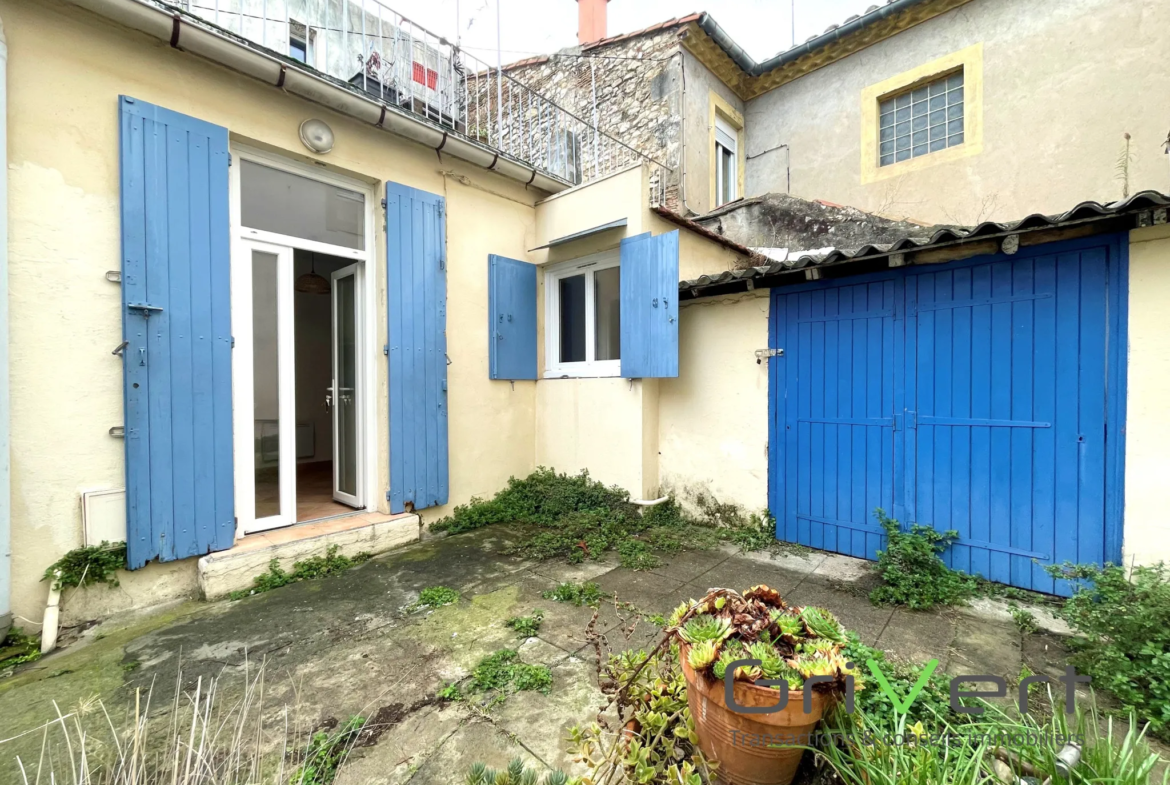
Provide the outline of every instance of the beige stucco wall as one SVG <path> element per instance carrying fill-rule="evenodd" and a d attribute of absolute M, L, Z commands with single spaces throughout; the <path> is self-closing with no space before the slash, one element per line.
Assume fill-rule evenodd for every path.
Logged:
<path fill-rule="evenodd" d="M 487 368 L 487 255 L 492 252 L 520 258 L 536 243 L 533 203 L 541 194 L 486 171 L 435 156 L 434 151 L 377 130 L 124 29 L 60 0 L 6 0 L 0 5 L 9 47 L 10 304 L 11 310 L 13 611 L 32 622 L 41 618 L 47 588 L 39 579 L 46 566 L 81 542 L 79 490 L 124 485 L 123 441 L 108 436 L 109 427 L 122 424 L 122 362 L 109 353 L 121 340 L 120 290 L 104 278 L 105 271 L 120 269 L 117 96 L 126 94 L 227 127 L 234 140 L 308 160 L 296 130 L 307 116 L 327 120 L 337 136 L 334 151 L 318 159 L 332 169 L 373 183 L 392 180 L 447 197 L 450 478 L 451 505 L 500 489 L 510 474 L 525 475 L 535 466 L 535 384 L 490 383 Z M 148 566 L 103 606 L 101 595 L 85 601 L 90 613 L 156 602 L 193 591 L 195 563 L 189 560 L 177 564 Z M 378 378 L 377 424 L 379 493 L 387 485 L 386 377 Z M 385 333 L 384 265 L 375 262 L 379 332 L 370 349 L 381 364 Z M 376 260 L 384 259 L 384 240 L 379 225 Z M 153 576 L 152 590 L 128 592 Z M 447 509 L 426 512 L 428 519 Z"/>
<path fill-rule="evenodd" d="M 1149 564 L 1163 561 L 1170 564 L 1170 518 L 1167 514 L 1167 479 L 1170 475 L 1170 368 L 1170 331 L 1167 327 L 1166 304 L 1170 299 L 1170 225 L 1134 230 L 1130 235 L 1129 335 L 1125 467 L 1125 496 L 1123 545 L 1125 561 Z"/>
<path fill-rule="evenodd" d="M 1170 122 L 1164 97 L 1170 94 L 1170 5 L 1162 0 L 1062 0 L 1058 2 L 976 0 L 749 101 L 746 110 L 748 153 L 755 154 L 783 143 L 791 146 L 792 192 L 799 197 L 824 199 L 890 215 L 934 222 L 972 223 L 984 219 L 1011 220 L 1036 212 L 1060 212 L 1085 199 L 1115 200 L 1123 193 L 1115 170 L 1126 131 L 1132 135 L 1131 192 L 1146 188 L 1170 191 L 1170 160 L 1162 149 Z M 863 185 L 861 173 L 861 96 L 864 89 L 941 57 L 983 43 L 983 152 Z M 785 152 L 781 150 L 747 161 L 747 195 L 785 191 Z"/>
<path fill-rule="evenodd" d="M 768 361 L 757 364 L 754 351 L 768 346 L 769 297 L 766 289 L 749 294 L 687 302 L 680 310 L 679 378 L 659 380 L 659 459 L 662 486 L 684 497 L 687 491 L 704 490 L 723 503 L 735 503 L 754 512 L 767 506 L 768 382 Z"/>
<path fill-rule="evenodd" d="M 685 157 L 684 167 L 685 181 L 685 209 L 679 209 L 680 213 L 705 213 L 714 208 L 711 198 L 714 164 L 711 158 L 711 148 L 714 130 L 710 117 L 711 93 L 715 94 L 734 110 L 742 115 L 744 111 L 744 102 L 686 49 L 681 49 L 683 62 L 685 85 L 685 120 L 684 135 Z M 742 149 L 738 154 L 742 163 L 744 153 Z"/>

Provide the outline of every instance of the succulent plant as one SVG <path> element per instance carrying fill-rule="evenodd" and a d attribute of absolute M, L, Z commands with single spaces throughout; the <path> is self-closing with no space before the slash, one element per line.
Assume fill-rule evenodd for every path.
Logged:
<path fill-rule="evenodd" d="M 837 677 L 840 664 L 833 655 L 821 652 L 801 654 L 794 662 L 794 666 L 805 679 L 815 676 L 824 676 Z"/>
<path fill-rule="evenodd" d="M 730 635 L 732 631 L 731 620 L 727 618 L 714 617 L 709 615 L 700 615 L 693 618 L 680 628 L 679 635 L 685 642 L 692 645 L 705 641 L 721 641 Z"/>
<path fill-rule="evenodd" d="M 813 606 L 806 606 L 801 611 L 801 617 L 810 634 L 820 638 L 843 644 L 847 641 L 841 624 L 832 613 L 824 609 Z"/>
<path fill-rule="evenodd" d="M 693 669 L 697 671 L 702 671 L 714 665 L 718 657 L 718 642 L 714 640 L 704 640 L 694 644 L 689 648 L 688 655 L 688 662 Z"/>
<path fill-rule="evenodd" d="M 681 603 L 671 614 L 668 624 L 672 627 L 677 627 L 680 623 L 683 617 L 694 604 L 695 600 L 689 600 L 691 601 Z"/>
<path fill-rule="evenodd" d="M 778 609 L 773 609 L 770 614 L 770 619 L 777 628 L 781 637 L 786 638 L 792 643 L 804 637 L 805 627 L 803 621 L 798 617 L 784 610 Z"/>
<path fill-rule="evenodd" d="M 757 599 L 774 608 L 782 608 L 786 607 L 780 594 L 775 590 L 765 585 L 758 585 L 753 587 L 744 593 L 744 598 L 750 600 Z"/>
<path fill-rule="evenodd" d="M 798 651 L 811 654 L 820 653 L 828 654 L 836 651 L 840 645 L 831 640 L 823 638 L 808 639 L 798 645 Z"/>

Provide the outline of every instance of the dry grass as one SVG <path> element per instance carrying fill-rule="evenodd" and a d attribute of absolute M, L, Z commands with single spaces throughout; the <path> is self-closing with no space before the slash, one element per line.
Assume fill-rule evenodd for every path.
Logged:
<path fill-rule="evenodd" d="M 100 699 L 84 702 L 70 712 L 62 712 L 54 701 L 57 718 L 10 739 L 0 739 L 0 757 L 6 768 L 14 761 L 19 785 L 271 785 L 285 784 L 315 785 L 333 780 L 333 769 L 325 780 L 305 762 L 312 736 L 296 708 L 265 706 L 265 666 L 245 666 L 243 674 L 198 679 L 193 690 L 183 691 L 180 672 L 173 701 L 167 707 L 152 707 L 153 688 L 136 690 L 131 706 L 112 714 Z M 242 680 L 242 691 L 228 698 L 234 679 Z"/>

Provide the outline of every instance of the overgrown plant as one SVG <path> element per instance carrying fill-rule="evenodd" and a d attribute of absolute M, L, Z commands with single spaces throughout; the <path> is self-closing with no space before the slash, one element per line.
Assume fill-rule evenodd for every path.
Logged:
<path fill-rule="evenodd" d="M 453 514 L 430 524 L 432 531 L 456 534 L 495 524 L 507 523 L 526 527 L 520 542 L 508 551 L 529 558 L 545 559 L 560 558 L 573 563 L 599 558 L 605 553 L 616 550 L 624 567 L 651 570 L 661 562 L 656 554 L 714 547 L 723 541 L 735 541 L 747 550 L 775 542 L 768 516 L 746 514 L 736 505 L 718 503 L 706 492 L 693 495 L 698 515 L 687 515 L 674 498 L 643 510 L 631 503 L 628 492 L 617 487 L 608 487 L 590 478 L 587 472 L 576 475 L 559 474 L 543 466 L 524 479 L 510 478 L 507 487 L 489 500 L 473 498 L 468 504 L 456 506 Z"/>
<path fill-rule="evenodd" d="M 579 607 L 585 605 L 597 608 L 603 595 L 598 584 L 593 582 L 586 582 L 579 584 L 568 582 L 562 582 L 553 589 L 542 592 L 542 598 L 572 604 Z"/>
<path fill-rule="evenodd" d="M 1082 672 L 1092 677 L 1094 687 L 1106 689 L 1118 698 L 1127 712 L 1133 712 L 1150 725 L 1150 732 L 1159 738 L 1170 739 L 1170 569 L 1162 564 L 1133 567 L 1130 573 L 1120 566 L 1073 565 L 1066 564 L 1047 568 L 1054 577 L 1075 581 L 1075 593 L 1065 604 L 1061 614 L 1080 635 L 1073 642 L 1075 653 L 1071 661 Z"/>
<path fill-rule="evenodd" d="M 433 609 L 452 604 L 458 601 L 460 595 L 455 590 L 442 586 L 435 586 L 422 589 L 417 600 L 406 608 L 407 612 L 412 612 L 426 608 Z"/>
<path fill-rule="evenodd" d="M 527 638 L 535 636 L 538 632 L 541 626 L 544 616 L 543 611 L 538 609 L 528 616 L 523 616 L 511 617 L 505 621 L 505 625 L 516 632 L 522 638 Z"/>
<path fill-rule="evenodd" d="M 21 664 L 34 661 L 41 657 L 39 637 L 24 634 L 20 628 L 13 626 L 0 644 L 0 673 Z"/>
<path fill-rule="evenodd" d="M 335 779 L 339 771 L 365 726 L 365 718 L 358 716 L 353 716 L 334 731 L 320 730 L 312 734 L 301 763 L 294 772 L 290 780 L 290 785 L 330 785 Z"/>
<path fill-rule="evenodd" d="M 285 571 L 275 558 L 270 562 L 268 571 L 255 577 L 250 588 L 232 592 L 230 596 L 233 600 L 268 591 L 296 582 L 330 576 L 347 570 L 363 563 L 371 558 L 371 554 L 363 552 L 351 557 L 339 555 L 339 545 L 330 545 L 324 556 L 315 556 L 305 560 L 295 562 L 291 571 Z"/>
<path fill-rule="evenodd" d="M 877 570 L 884 584 L 870 592 L 870 599 L 876 605 L 901 605 L 917 610 L 929 609 L 939 605 L 949 606 L 963 604 L 976 593 L 977 583 L 974 577 L 947 567 L 939 556 L 958 538 L 958 531 L 939 532 L 928 526 L 912 525 L 908 531 L 902 530 L 898 521 L 890 518 L 879 508 L 874 513 L 887 538 L 886 549 L 878 551 Z"/>
<path fill-rule="evenodd" d="M 1019 630 L 1026 635 L 1036 632 L 1039 628 L 1038 621 L 1033 613 L 1021 607 L 1015 601 L 1008 604 L 1008 611 Z"/>
<path fill-rule="evenodd" d="M 68 552 L 47 568 L 42 578 L 43 581 L 52 581 L 55 588 L 80 587 L 88 583 L 92 584 L 103 583 L 112 588 L 118 586 L 117 571 L 126 569 L 127 561 L 127 547 L 124 542 L 112 543 L 103 540 L 100 545 L 81 547 Z"/>
<path fill-rule="evenodd" d="M 438 698 L 450 701 L 461 701 L 480 695 L 478 703 L 483 708 L 489 708 L 504 703 L 513 692 L 534 691 L 547 695 L 552 687 L 552 675 L 548 667 L 541 665 L 532 665 L 522 662 L 517 651 L 510 649 L 501 649 L 482 659 L 472 671 L 469 678 L 462 684 L 456 682 L 447 685 L 438 692 Z"/>

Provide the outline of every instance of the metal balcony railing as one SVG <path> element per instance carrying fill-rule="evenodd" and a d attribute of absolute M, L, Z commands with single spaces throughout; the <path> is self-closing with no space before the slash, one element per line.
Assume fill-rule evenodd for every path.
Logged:
<path fill-rule="evenodd" d="M 644 161 L 659 169 L 664 165 L 604 132 L 501 71 L 401 15 L 378 0 L 171 0 L 186 12 L 346 83 L 383 102 L 396 105 L 454 132 L 492 148 L 571 184 L 586 182 Z"/>

